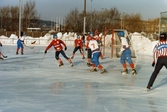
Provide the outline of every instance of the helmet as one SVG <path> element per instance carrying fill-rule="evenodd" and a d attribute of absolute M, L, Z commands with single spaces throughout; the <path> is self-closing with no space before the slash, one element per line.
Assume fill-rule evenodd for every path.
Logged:
<path fill-rule="evenodd" d="M 164 32 L 160 34 L 160 39 L 162 37 L 166 37 L 166 33 Z"/>
<path fill-rule="evenodd" d="M 93 37 L 94 33 L 92 32 L 90 32 L 90 36 Z"/>
<path fill-rule="evenodd" d="M 119 34 L 120 37 L 124 37 L 124 32 L 122 31 L 120 31 Z"/>
<path fill-rule="evenodd" d="M 77 38 L 80 38 L 80 35 L 77 35 Z"/>
<path fill-rule="evenodd" d="M 54 33 L 53 38 L 57 38 L 57 34 L 55 34 Z"/>
<path fill-rule="evenodd" d="M 167 34 L 164 32 L 160 34 L 160 40 L 166 40 Z"/>
<path fill-rule="evenodd" d="M 21 30 L 20 35 L 21 36 L 23 36 L 23 32 Z"/>

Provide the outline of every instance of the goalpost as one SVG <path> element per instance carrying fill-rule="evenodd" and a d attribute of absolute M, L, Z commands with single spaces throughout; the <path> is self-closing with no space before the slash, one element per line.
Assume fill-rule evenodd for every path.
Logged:
<path fill-rule="evenodd" d="M 104 31 L 103 46 L 103 54 L 104 56 L 107 55 L 111 57 L 112 58 L 116 58 L 114 57 L 119 58 L 120 58 L 120 52 L 119 54 L 121 46 L 121 40 L 119 35 L 118 37 L 118 33 L 121 31 L 123 31 L 125 33 L 125 37 L 129 40 L 129 44 L 131 47 L 130 46 L 131 52 L 131 54 L 132 58 L 136 58 L 135 52 L 132 46 L 131 45 L 132 43 L 130 42 L 130 38 L 128 34 L 127 30 L 119 29 L 112 29 L 114 28 L 110 29 Z"/>

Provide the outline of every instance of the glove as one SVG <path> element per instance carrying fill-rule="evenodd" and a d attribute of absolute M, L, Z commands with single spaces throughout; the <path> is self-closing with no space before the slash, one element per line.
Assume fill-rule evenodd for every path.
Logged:
<path fill-rule="evenodd" d="M 155 66 L 155 62 L 153 60 L 152 65 L 153 68 Z"/>
<path fill-rule="evenodd" d="M 47 51 L 46 49 L 44 53 L 45 53 L 46 55 Z"/>
<path fill-rule="evenodd" d="M 65 50 L 66 52 L 67 48 L 65 45 Z"/>

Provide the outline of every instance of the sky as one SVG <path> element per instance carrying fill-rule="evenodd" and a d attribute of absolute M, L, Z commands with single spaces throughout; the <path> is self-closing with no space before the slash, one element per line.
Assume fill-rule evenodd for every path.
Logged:
<path fill-rule="evenodd" d="M 97 11 L 105 9 L 116 8 L 121 12 L 124 12 L 128 14 L 133 14 L 140 13 L 142 17 L 144 20 L 157 18 L 160 16 L 160 12 L 165 12 L 167 9 L 167 0 L 91 0 L 86 0 L 87 9 L 86 10 L 88 11 L 95 10 Z M 50 20 L 54 17 L 64 17 L 72 10 L 76 8 L 79 9 L 80 12 L 82 12 L 84 8 L 84 0 L 32 0 L 30 1 L 35 1 L 36 5 L 36 9 L 42 20 Z M 14 6 L 19 5 L 19 1 L 21 0 L 0 0 L 0 7 L 7 6 Z M 26 2 L 31 0 L 22 0 L 22 4 L 25 4 Z"/>

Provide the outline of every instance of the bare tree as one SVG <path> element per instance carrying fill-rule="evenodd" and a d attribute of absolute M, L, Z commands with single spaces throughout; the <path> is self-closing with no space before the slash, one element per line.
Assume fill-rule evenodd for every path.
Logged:
<path fill-rule="evenodd" d="M 26 30 L 26 28 L 30 27 L 34 27 L 38 25 L 36 24 L 38 21 L 40 17 L 37 13 L 37 11 L 35 9 L 35 2 L 29 1 L 28 0 L 24 6 L 23 13 L 23 24 L 24 28 L 23 26 L 24 30 Z"/>
<path fill-rule="evenodd" d="M 116 27 L 120 26 L 119 25 L 120 20 L 118 21 L 114 18 L 120 18 L 119 12 L 116 8 L 110 9 L 111 10 L 104 9 L 106 10 L 98 11 L 87 12 L 86 19 L 86 31 L 92 31 L 90 30 L 95 31 L 97 28 L 97 30 L 102 31 L 105 29 Z M 65 19 L 66 25 L 66 30 L 81 32 L 82 32 L 83 26 L 83 13 L 79 13 L 78 9 L 75 9 L 73 10 L 67 15 Z"/>
<path fill-rule="evenodd" d="M 105 9 L 106 16 L 106 20 L 107 26 L 106 24 L 107 29 L 118 28 L 120 27 L 120 23 L 119 25 L 120 21 L 120 15 L 119 11 L 115 8 L 110 8 L 112 9 L 108 10 Z"/>
<path fill-rule="evenodd" d="M 125 14 L 123 17 L 124 25 L 124 29 L 125 29 L 131 32 L 141 32 L 142 28 L 142 24 L 141 15 L 137 13 L 138 14 Z"/>
<path fill-rule="evenodd" d="M 66 16 L 65 21 L 66 25 L 66 29 L 68 29 L 70 31 L 75 31 L 73 32 L 78 31 L 79 28 L 78 27 L 80 23 L 79 11 L 76 7 L 73 11 L 72 9 L 71 12 Z"/>
<path fill-rule="evenodd" d="M 10 13 L 10 7 L 9 6 L 6 6 L 2 7 L 0 11 L 3 23 L 2 21 L 2 27 L 4 30 L 8 30 L 9 28 L 10 23 L 11 24 L 10 16 L 11 18 Z"/>
<path fill-rule="evenodd" d="M 159 28 L 158 30 L 159 26 L 159 18 L 155 18 L 157 19 L 150 19 L 143 21 L 143 28 L 144 26 L 143 31 L 144 31 L 148 33 L 153 33 L 158 32 Z"/>
<path fill-rule="evenodd" d="M 10 30 L 13 31 L 17 31 L 18 27 L 18 22 L 19 12 L 19 8 L 17 6 L 13 6 L 10 8 L 11 18 L 11 23 L 10 27 L 11 25 Z"/>
<path fill-rule="evenodd" d="M 1 18 L 3 22 L 1 23 L 2 29 L 6 30 L 7 31 L 18 31 L 19 23 L 19 7 L 17 6 L 5 6 L 1 8 L 0 7 L 0 12 Z M 22 29 L 25 30 L 27 29 L 25 28 L 32 26 L 30 25 L 34 26 L 38 26 L 38 24 L 37 23 L 40 17 L 37 13 L 37 11 L 35 9 L 35 2 L 34 2 L 28 1 L 30 2 L 26 2 L 25 6 L 24 4 L 24 9 L 22 9 L 23 11 L 22 16 L 23 14 L 22 23 Z"/>

